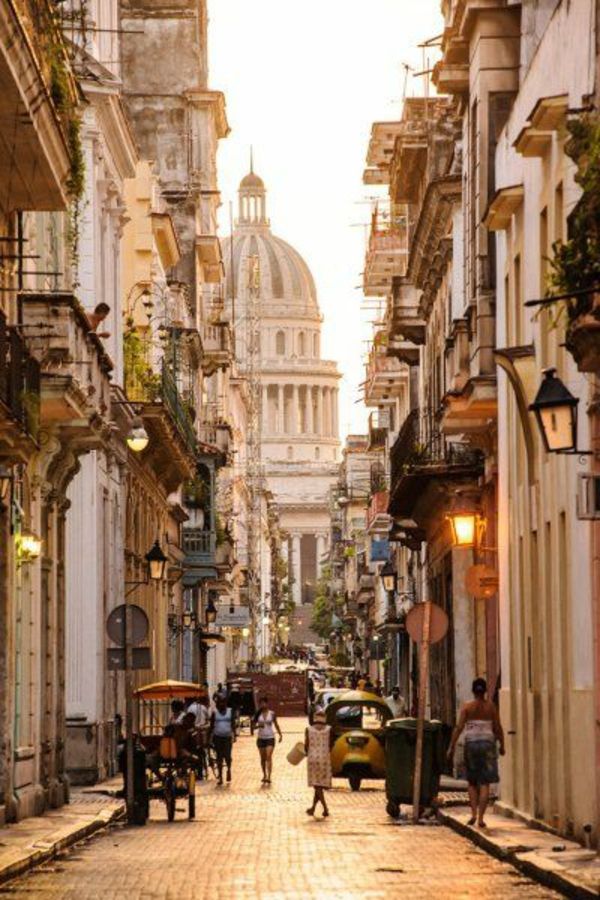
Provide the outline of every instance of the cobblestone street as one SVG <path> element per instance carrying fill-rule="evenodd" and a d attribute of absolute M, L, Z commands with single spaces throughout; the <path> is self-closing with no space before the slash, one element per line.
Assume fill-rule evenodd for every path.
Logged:
<path fill-rule="evenodd" d="M 285 754 L 302 733 L 303 723 L 299 720 L 283 719 L 284 743 L 276 748 L 273 784 L 269 787 L 260 786 L 261 773 L 254 741 L 246 734 L 235 744 L 233 783 L 219 788 L 213 781 L 198 788 L 197 819 L 189 823 L 182 800 L 175 823 L 167 824 L 163 805 L 157 802 L 152 804 L 151 819 L 145 828 L 116 827 L 75 848 L 59 860 L 0 889 L 1 896 L 73 900 L 127 898 L 131 900 L 205 898 L 267 898 L 271 900 L 298 898 L 393 898 L 409 891 L 412 898 L 546 898 L 559 896 L 526 879 L 506 864 L 498 862 L 444 826 L 415 827 L 394 825 L 385 814 L 382 785 L 374 782 L 355 794 L 340 780 L 330 794 L 331 819 L 311 819 L 304 813 L 310 798 L 304 765 L 294 768 L 287 763 Z"/>

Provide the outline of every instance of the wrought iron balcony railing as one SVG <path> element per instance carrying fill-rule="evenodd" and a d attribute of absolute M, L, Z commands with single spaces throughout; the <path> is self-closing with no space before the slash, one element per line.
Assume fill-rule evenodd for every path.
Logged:
<path fill-rule="evenodd" d="M 195 452 L 197 445 L 195 429 L 187 407 L 180 394 L 175 380 L 168 366 L 163 360 L 160 373 L 147 372 L 140 376 L 135 371 L 125 370 L 125 386 L 128 399 L 134 403 L 147 404 L 162 404 L 169 413 L 181 436 L 191 451 Z"/>
<path fill-rule="evenodd" d="M 0 399 L 13 419 L 27 435 L 36 440 L 39 428 L 40 398 L 40 367 L 38 361 L 29 354 L 24 341 L 16 330 L 8 326 L 6 316 L 0 311 Z"/>

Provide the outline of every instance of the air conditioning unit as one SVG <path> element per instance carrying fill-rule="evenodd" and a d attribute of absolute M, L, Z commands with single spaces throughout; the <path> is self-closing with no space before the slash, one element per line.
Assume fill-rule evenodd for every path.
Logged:
<path fill-rule="evenodd" d="M 586 473 L 578 475 L 577 506 L 577 515 L 579 519 L 600 519 L 600 475 Z"/>

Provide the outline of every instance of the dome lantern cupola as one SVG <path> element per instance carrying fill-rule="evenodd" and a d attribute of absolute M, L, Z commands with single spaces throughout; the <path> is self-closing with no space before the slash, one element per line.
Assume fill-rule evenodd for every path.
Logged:
<path fill-rule="evenodd" d="M 266 215 L 266 190 L 263 180 L 254 173 L 252 151 L 250 161 L 250 172 L 241 180 L 239 188 L 239 213 L 238 226 L 269 226 L 269 221 Z"/>

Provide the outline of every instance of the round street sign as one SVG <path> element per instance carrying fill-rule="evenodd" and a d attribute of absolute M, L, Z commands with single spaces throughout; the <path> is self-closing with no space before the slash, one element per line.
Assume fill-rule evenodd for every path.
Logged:
<path fill-rule="evenodd" d="M 437 604 L 431 603 L 430 636 L 430 643 L 435 643 L 441 640 L 447 633 L 449 622 L 446 612 Z M 425 603 L 417 603 L 406 616 L 406 629 L 411 638 L 414 642 L 421 642 L 423 634 L 423 623 L 425 607 Z"/>
<path fill-rule="evenodd" d="M 120 647 L 124 647 L 125 643 L 125 628 L 126 604 L 121 604 L 114 609 L 109 615 L 107 619 L 106 627 L 109 638 Z M 146 613 L 142 608 L 134 604 L 129 604 L 131 615 L 132 644 L 135 645 L 142 643 L 148 635 L 149 629 L 149 621 Z"/>

